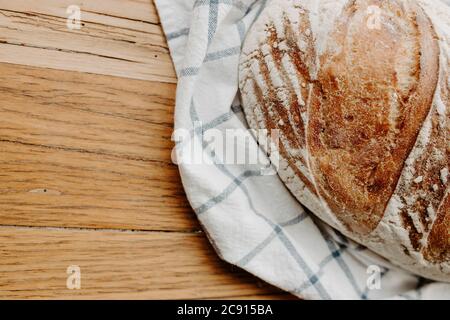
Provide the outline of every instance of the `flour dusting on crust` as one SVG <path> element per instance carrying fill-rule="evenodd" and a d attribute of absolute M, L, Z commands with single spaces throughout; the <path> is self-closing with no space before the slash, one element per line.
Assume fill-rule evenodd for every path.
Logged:
<path fill-rule="evenodd" d="M 450 117 L 450 8 L 438 0 L 272 0 L 252 27 L 244 44 L 240 67 L 240 87 L 244 110 L 250 127 L 256 129 L 279 130 L 281 166 L 278 174 L 296 198 L 320 218 L 338 230 L 400 266 L 424 277 L 450 282 L 450 243 L 449 239 L 450 217 L 449 183 Z M 369 18 L 377 11 L 380 27 L 369 28 Z"/>

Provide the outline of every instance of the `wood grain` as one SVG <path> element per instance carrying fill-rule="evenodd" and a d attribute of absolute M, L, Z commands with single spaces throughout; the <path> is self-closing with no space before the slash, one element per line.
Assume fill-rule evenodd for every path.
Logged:
<path fill-rule="evenodd" d="M 2 119 L 4 128 L 14 128 L 14 133 L 6 130 L 2 134 L 2 140 L 19 140 L 23 143 L 38 144 L 61 149 L 82 149 L 86 152 L 110 155 L 123 158 L 150 161 L 170 162 L 172 146 L 171 140 L 175 89 L 173 85 L 142 81 L 128 81 L 123 79 L 72 72 L 66 72 L 38 69 L 2 64 L 0 68 L 0 88 L 2 92 Z"/>
<path fill-rule="evenodd" d="M 196 219 L 185 198 L 177 168 L 167 164 L 123 159 L 80 152 L 75 152 L 17 143 L 0 142 L 0 151 L 2 155 L 0 161 L 0 222 L 4 225 L 80 227 L 143 230 L 175 230 L 183 232 L 199 230 Z"/>
<path fill-rule="evenodd" d="M 102 76 L 82 73 L 41 69 L 0 63 L 0 97 L 3 102 L 0 106 L 0 148 L 2 155 L 0 162 L 0 220 L 2 224 L 15 225 L 106 228 L 151 230 L 195 230 L 200 229 L 185 198 L 177 167 L 171 163 L 172 144 L 171 139 L 175 85 Z"/>
<path fill-rule="evenodd" d="M 147 299 L 210 298 L 284 299 L 293 297 L 266 284 L 245 272 L 220 261 L 205 237 L 186 199 L 177 168 L 171 160 L 176 77 L 154 5 L 150 0 L 14 0 L 0 0 L 0 162 L 0 299 Z M 68 5 L 79 5 L 82 11 L 82 30 L 69 30 L 66 25 Z M 68 265 L 80 265 L 83 285 L 80 290 L 69 290 L 66 286 Z"/>
<path fill-rule="evenodd" d="M 249 297 L 255 297 L 259 295 L 280 294 L 280 292 L 243 272 L 220 261 L 201 234 L 164 233 L 151 233 L 61 230 L 26 228 L 16 228 L 2 227 L 0 231 L 0 252 L 2 256 L 0 267 L 0 297 L 5 298 L 66 298 L 101 299 L 106 298 L 159 299 Z M 66 285 L 67 277 L 66 270 L 71 265 L 80 266 L 81 276 L 81 289 L 69 290 Z"/>
<path fill-rule="evenodd" d="M 176 83 L 176 76 L 173 69 L 168 48 L 161 30 L 155 8 L 148 0 L 63 0 L 19 1 L 0 0 L 0 40 L 3 44 L 0 53 L 0 61 L 25 65 L 119 76 L 123 77 L 164 82 Z M 67 19 L 69 15 L 66 11 L 70 5 L 77 5 L 81 10 L 82 28 L 79 30 L 67 28 Z"/>

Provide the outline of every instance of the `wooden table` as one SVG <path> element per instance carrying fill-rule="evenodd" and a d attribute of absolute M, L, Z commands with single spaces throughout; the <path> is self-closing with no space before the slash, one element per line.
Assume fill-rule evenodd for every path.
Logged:
<path fill-rule="evenodd" d="M 171 163 L 173 112 L 177 78 L 152 0 L 0 0 L 0 298 L 133 298 L 286 298 L 290 296 L 219 260 L 205 238 L 186 200 L 176 166 Z M 78 5 L 81 10 L 81 29 L 69 29 L 67 23 L 69 5 Z M 81 289 L 67 284 L 69 266 L 79 266 L 81 276 Z"/>

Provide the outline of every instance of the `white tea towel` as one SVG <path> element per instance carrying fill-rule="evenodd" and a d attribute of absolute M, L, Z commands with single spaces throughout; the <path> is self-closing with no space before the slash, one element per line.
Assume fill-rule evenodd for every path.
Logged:
<path fill-rule="evenodd" d="M 223 259 L 248 271 L 276 286 L 305 299 L 450 299 L 450 285 L 424 280 L 398 268 L 361 246 L 352 242 L 306 213 L 302 206 L 296 201 L 276 175 L 263 174 L 253 166 L 225 164 L 204 137 L 206 132 L 223 133 L 228 129 L 247 129 L 237 95 L 238 91 L 238 64 L 241 45 L 250 26 L 264 7 L 268 0 L 155 0 L 179 79 L 177 93 L 174 137 L 177 142 L 179 168 L 188 198 L 216 251 Z M 192 153 L 200 161 L 183 161 Z M 249 149 L 258 147 L 253 139 Z"/>

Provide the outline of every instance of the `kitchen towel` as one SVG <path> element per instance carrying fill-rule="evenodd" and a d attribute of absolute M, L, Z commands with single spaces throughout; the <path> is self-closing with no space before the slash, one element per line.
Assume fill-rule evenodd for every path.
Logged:
<path fill-rule="evenodd" d="M 236 164 L 226 161 L 204 136 L 226 136 L 227 132 L 248 129 L 238 97 L 238 65 L 241 46 L 249 28 L 264 8 L 268 0 L 155 0 L 162 24 L 178 76 L 178 84 L 176 101 L 174 138 L 176 145 L 173 160 L 177 162 L 188 199 L 216 251 L 223 260 L 240 267 L 268 282 L 304 299 L 450 299 L 450 285 L 426 280 L 399 269 L 372 252 L 346 238 L 309 214 L 294 198 L 276 175 L 264 173 L 252 165 Z M 252 138 L 246 148 L 250 152 L 262 152 Z"/>

